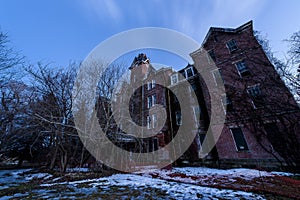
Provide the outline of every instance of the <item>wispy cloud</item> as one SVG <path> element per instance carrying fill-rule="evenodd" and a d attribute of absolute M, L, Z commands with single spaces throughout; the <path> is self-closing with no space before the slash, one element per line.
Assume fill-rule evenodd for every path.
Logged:
<path fill-rule="evenodd" d="M 119 22 L 122 20 L 123 14 L 122 10 L 119 5 L 115 0 L 100 0 L 102 1 L 96 0 L 85 0 L 83 3 L 86 10 L 86 12 L 87 12 L 93 16 L 95 16 L 102 21 L 112 20 L 115 22 Z"/>

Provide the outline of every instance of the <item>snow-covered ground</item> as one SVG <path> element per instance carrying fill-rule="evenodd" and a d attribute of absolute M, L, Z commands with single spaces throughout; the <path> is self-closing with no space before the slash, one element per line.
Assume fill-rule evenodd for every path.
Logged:
<path fill-rule="evenodd" d="M 199 180 L 191 177 L 204 177 L 208 178 L 213 177 L 227 177 L 229 181 L 233 181 L 237 178 L 245 180 L 249 180 L 261 177 L 270 177 L 277 176 L 279 172 L 269 172 L 246 169 L 238 169 L 222 170 L 206 168 L 199 168 L 186 167 L 184 168 L 175 168 L 171 171 L 159 170 L 149 170 L 132 174 L 115 174 L 107 177 L 97 178 L 84 178 L 77 181 L 68 181 L 64 180 L 59 177 L 54 178 L 51 174 L 43 173 L 29 173 L 23 170 L 14 170 L 0 171 L 0 200 L 14 198 L 18 199 L 34 197 L 41 199 L 58 199 L 62 198 L 75 199 L 80 199 L 84 198 L 93 199 L 97 198 L 108 199 L 221 199 L 265 199 L 265 196 L 251 192 L 246 192 L 242 190 L 222 189 L 214 187 L 208 187 L 197 184 Z M 13 190 L 14 193 L 5 191 L 11 187 L 20 188 Z M 69 171 L 79 171 L 88 172 L 88 170 L 77 169 Z M 29 186 L 35 179 L 34 186 Z M 285 175 L 292 175 L 290 174 L 282 174 Z"/>

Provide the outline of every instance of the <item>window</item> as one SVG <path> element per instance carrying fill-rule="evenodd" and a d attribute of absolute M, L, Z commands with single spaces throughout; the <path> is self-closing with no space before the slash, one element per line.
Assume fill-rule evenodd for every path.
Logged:
<path fill-rule="evenodd" d="M 158 138 L 154 138 L 153 140 L 154 146 L 154 151 L 158 150 L 158 147 L 159 143 Z"/>
<path fill-rule="evenodd" d="M 176 111 L 175 113 L 176 121 L 176 125 L 182 125 L 182 119 L 181 112 L 180 111 Z"/>
<path fill-rule="evenodd" d="M 150 90 L 151 88 L 151 82 L 147 82 L 147 90 Z"/>
<path fill-rule="evenodd" d="M 156 82 L 157 81 L 153 80 L 150 82 L 151 81 L 147 82 L 147 90 L 149 90 L 153 88 L 155 88 L 156 84 Z"/>
<path fill-rule="evenodd" d="M 147 116 L 147 128 L 150 129 L 151 127 L 151 117 L 149 116 Z"/>
<path fill-rule="evenodd" d="M 193 108 L 194 114 L 194 118 L 196 123 L 198 123 L 200 119 L 200 117 L 201 111 L 199 106 L 194 106 Z"/>
<path fill-rule="evenodd" d="M 152 88 L 155 88 L 156 84 L 156 81 L 154 80 L 152 80 Z"/>
<path fill-rule="evenodd" d="M 262 97 L 262 93 L 260 87 L 260 85 L 259 84 L 255 84 L 257 85 L 250 86 L 247 88 L 247 92 L 251 98 L 254 108 L 264 107 L 262 106 L 266 105 L 264 103 L 264 101 Z"/>
<path fill-rule="evenodd" d="M 157 123 L 157 116 L 158 115 L 154 114 L 153 114 L 151 119 L 151 116 L 147 116 L 147 127 L 148 129 L 155 128 L 156 128 L 158 124 Z"/>
<path fill-rule="evenodd" d="M 226 95 L 224 95 L 222 99 L 222 102 L 225 113 L 229 111 L 232 111 L 233 109 L 232 101 L 230 97 Z"/>
<path fill-rule="evenodd" d="M 249 150 L 248 146 L 244 137 L 244 135 L 241 128 L 233 128 L 231 129 L 230 129 L 233 136 L 236 147 L 238 151 L 245 151 Z"/>
<path fill-rule="evenodd" d="M 147 108 L 150 108 L 156 104 L 156 95 L 152 95 L 147 97 L 147 101 L 148 105 L 147 103 Z"/>
<path fill-rule="evenodd" d="M 235 40 L 233 39 L 229 41 L 226 43 L 226 45 L 230 52 L 231 53 L 236 50 L 238 49 L 236 48 L 238 48 Z"/>
<path fill-rule="evenodd" d="M 215 82 L 217 86 L 223 85 L 224 84 L 224 80 L 222 75 L 222 71 L 221 69 L 217 69 L 212 71 Z"/>
<path fill-rule="evenodd" d="M 185 78 L 188 78 L 194 76 L 194 74 L 193 67 L 188 67 L 190 68 L 185 69 Z"/>
<path fill-rule="evenodd" d="M 158 115 L 154 114 L 152 116 L 152 127 L 155 128 L 157 127 L 157 116 Z"/>
<path fill-rule="evenodd" d="M 241 77 L 243 77 L 251 74 L 250 73 L 250 72 L 247 66 L 246 65 L 245 61 L 240 61 L 235 64 L 239 74 L 240 74 Z"/>
<path fill-rule="evenodd" d="M 210 50 L 209 52 L 208 50 L 208 54 L 209 62 L 216 61 L 215 53 L 214 50 Z"/>
<path fill-rule="evenodd" d="M 178 74 L 174 74 L 172 75 L 171 76 L 171 85 L 173 85 L 177 83 L 178 81 Z"/>
<path fill-rule="evenodd" d="M 287 147 L 283 137 L 280 133 L 279 129 L 275 122 L 271 123 L 264 124 L 264 128 L 267 134 L 267 137 L 274 149 L 279 152 L 284 152 Z"/>

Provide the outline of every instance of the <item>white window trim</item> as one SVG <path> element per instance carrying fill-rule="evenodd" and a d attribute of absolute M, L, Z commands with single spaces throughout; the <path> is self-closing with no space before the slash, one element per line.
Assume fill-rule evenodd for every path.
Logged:
<path fill-rule="evenodd" d="M 195 123 L 198 123 L 196 124 L 200 123 L 200 119 L 201 111 L 200 106 L 193 106 L 194 117 Z M 199 113 L 196 113 L 196 110 L 198 107 Z M 199 114 L 199 116 L 196 115 Z"/>
<path fill-rule="evenodd" d="M 151 82 L 152 86 L 151 84 L 152 88 L 155 88 L 156 84 L 156 81 L 153 79 Z"/>
<path fill-rule="evenodd" d="M 147 129 L 151 129 L 151 118 L 148 114 L 147 119 Z"/>
<path fill-rule="evenodd" d="M 231 53 L 238 49 L 238 47 L 237 43 L 235 39 L 231 39 L 226 42 L 226 46 L 230 53 Z M 231 50 L 231 49 L 228 44 L 230 42 L 233 41 L 235 42 L 236 49 Z"/>
<path fill-rule="evenodd" d="M 213 77 L 215 82 L 216 86 L 219 86 L 217 79 L 216 75 L 215 77 L 215 72 L 218 72 L 219 76 L 220 74 L 220 79 L 222 80 L 219 80 L 223 82 L 224 85 L 224 80 L 222 76 L 222 73 L 219 71 L 222 69 L 218 68 L 216 69 L 211 71 Z"/>
<path fill-rule="evenodd" d="M 178 83 L 178 74 L 176 73 L 177 74 L 173 74 L 170 76 L 171 80 L 171 85 L 174 85 Z M 173 81 L 173 77 L 177 77 L 175 79 L 175 81 Z"/>
<path fill-rule="evenodd" d="M 158 115 L 154 114 L 152 116 L 152 127 L 155 128 L 157 127 L 157 116 Z"/>

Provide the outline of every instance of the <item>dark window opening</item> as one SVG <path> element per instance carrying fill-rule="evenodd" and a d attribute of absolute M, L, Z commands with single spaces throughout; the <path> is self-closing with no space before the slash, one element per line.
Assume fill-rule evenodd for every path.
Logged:
<path fill-rule="evenodd" d="M 214 50 L 210 50 L 208 53 L 210 58 L 214 61 L 216 61 L 216 59 Z"/>
<path fill-rule="evenodd" d="M 223 97 L 222 100 L 223 105 L 225 110 L 227 111 L 225 112 L 232 111 L 233 110 L 233 106 L 232 101 L 230 97 L 226 95 L 226 96 Z"/>
<path fill-rule="evenodd" d="M 270 142 L 275 150 L 279 152 L 285 152 L 286 150 L 286 148 L 284 144 L 286 144 L 283 137 L 280 133 L 278 126 L 277 127 L 276 123 L 267 123 L 269 124 L 264 124 L 264 128 L 267 134 L 267 137 Z"/>
<path fill-rule="evenodd" d="M 231 130 L 236 146 L 237 150 L 240 151 L 245 151 L 249 150 L 247 143 L 244 137 L 244 135 L 241 128 L 232 128 Z"/>
<path fill-rule="evenodd" d="M 265 103 L 263 97 L 262 98 L 262 93 L 259 85 L 256 85 L 248 87 L 247 92 L 250 95 L 254 108 L 264 107 Z"/>
<path fill-rule="evenodd" d="M 241 77 L 244 77 L 250 75 L 250 72 L 245 62 L 246 61 L 240 61 L 236 63 L 236 66 L 239 73 Z"/>

